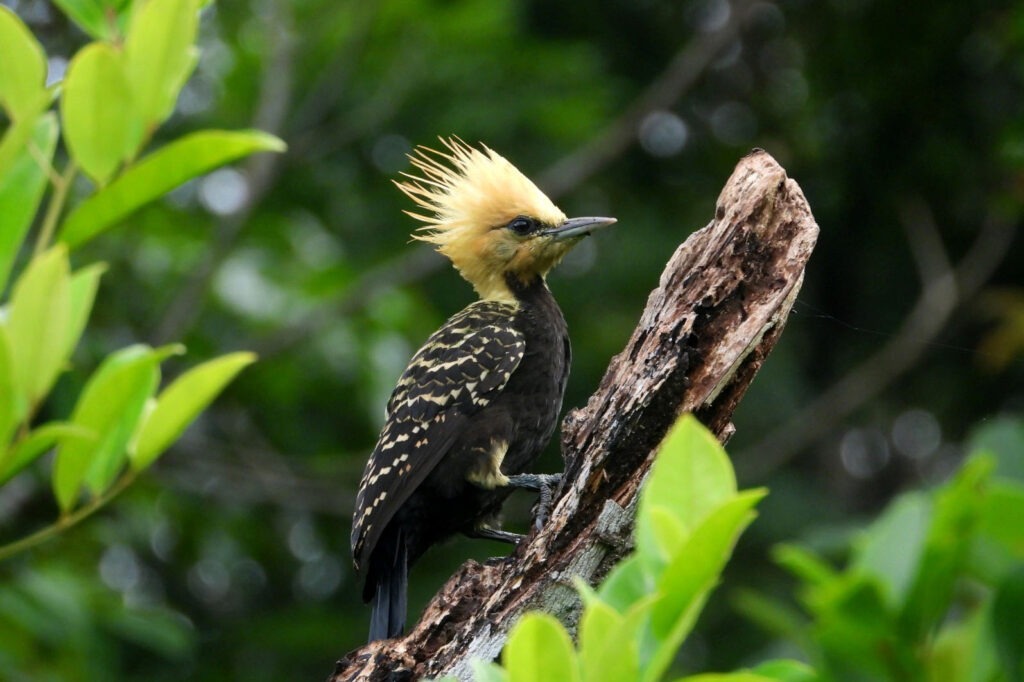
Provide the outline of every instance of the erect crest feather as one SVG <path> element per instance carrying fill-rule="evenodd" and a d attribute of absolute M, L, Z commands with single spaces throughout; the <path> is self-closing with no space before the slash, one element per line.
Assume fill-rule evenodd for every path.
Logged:
<path fill-rule="evenodd" d="M 409 157 L 420 175 L 402 173 L 408 179 L 395 184 L 427 213 L 405 211 L 408 215 L 425 223 L 414 238 L 439 245 L 441 251 L 446 254 L 460 243 L 507 223 L 519 215 L 531 216 L 551 225 L 565 221 L 565 216 L 538 187 L 502 156 L 482 144 L 480 149 L 470 146 L 457 137 L 439 138 L 446 151 L 438 151 L 420 145 Z"/>

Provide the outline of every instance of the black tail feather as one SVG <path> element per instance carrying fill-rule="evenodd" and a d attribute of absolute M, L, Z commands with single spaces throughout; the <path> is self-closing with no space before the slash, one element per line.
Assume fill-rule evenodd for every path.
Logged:
<path fill-rule="evenodd" d="M 404 630 L 407 607 L 407 591 L 408 555 L 406 542 L 400 527 L 393 533 L 385 533 L 390 537 L 382 538 L 370 560 L 370 569 L 364 594 L 365 599 L 372 588 L 372 610 L 368 642 L 400 636 Z"/>

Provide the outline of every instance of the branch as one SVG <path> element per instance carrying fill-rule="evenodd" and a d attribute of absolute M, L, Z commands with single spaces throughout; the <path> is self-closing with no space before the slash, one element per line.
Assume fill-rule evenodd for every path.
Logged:
<path fill-rule="evenodd" d="M 507 560 L 488 566 L 468 561 L 427 606 L 420 623 L 405 637 L 363 646 L 338 662 L 332 681 L 451 675 L 469 679 L 472 659 L 494 659 L 500 651 L 510 628 L 525 610 L 542 608 L 574 627 L 581 607 L 570 582 L 575 575 L 594 585 L 628 552 L 638 490 L 652 463 L 654 450 L 681 411 L 692 411 L 724 441 L 732 434 L 731 414 L 779 336 L 800 286 L 818 230 L 800 188 L 768 154 L 759 150 L 742 159 L 720 195 L 713 222 L 687 239 L 670 260 L 625 350 L 613 359 L 600 386 L 584 408 L 571 411 L 562 424 L 562 451 L 566 464 L 563 484 L 547 525 L 520 544 Z"/>

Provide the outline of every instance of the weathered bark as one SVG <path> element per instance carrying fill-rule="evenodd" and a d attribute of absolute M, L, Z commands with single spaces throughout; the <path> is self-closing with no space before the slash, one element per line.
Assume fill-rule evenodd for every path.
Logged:
<path fill-rule="evenodd" d="M 800 188 L 768 154 L 758 149 L 741 160 L 720 195 L 714 221 L 685 240 L 670 260 L 625 350 L 613 358 L 600 386 L 584 408 L 572 410 L 562 423 L 562 450 L 567 468 L 549 522 L 520 545 L 507 560 L 490 566 L 467 561 L 429 603 L 419 623 L 407 636 L 364 646 L 339 661 L 331 680 L 386 680 L 450 674 L 468 680 L 473 659 L 494 659 L 500 652 L 510 627 L 526 609 L 545 609 L 574 629 L 581 606 L 571 583 L 575 575 L 594 585 L 629 551 L 637 493 L 651 465 L 656 447 L 680 412 L 692 411 L 724 442 L 733 433 L 732 413 L 779 336 L 802 283 L 804 269 L 819 231 Z"/>

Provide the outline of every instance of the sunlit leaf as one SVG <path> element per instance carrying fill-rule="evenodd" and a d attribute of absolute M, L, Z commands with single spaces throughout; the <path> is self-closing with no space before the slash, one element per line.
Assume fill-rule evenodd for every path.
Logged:
<path fill-rule="evenodd" d="M 88 321 L 96 295 L 100 278 L 106 269 L 106 265 L 102 263 L 95 263 L 77 271 L 72 275 L 70 285 L 70 319 L 65 340 L 67 357 L 71 355 L 76 347 Z"/>
<path fill-rule="evenodd" d="M 35 216 L 41 199 L 48 183 L 48 165 L 53 158 L 58 132 L 56 117 L 51 113 L 37 119 L 32 137 L 14 160 L 13 165 L 7 173 L 0 175 L 0 291 L 5 286 L 12 267 Z"/>
<path fill-rule="evenodd" d="M 502 662 L 508 674 L 508 682 L 535 682 L 539 680 L 557 680 L 567 682 L 579 681 L 579 672 L 572 641 L 562 624 L 551 615 L 539 612 L 525 614 L 512 630 L 502 655 Z"/>
<path fill-rule="evenodd" d="M 687 635 L 691 630 L 709 594 L 716 584 L 739 534 L 754 518 L 753 508 L 767 493 L 763 490 L 752 490 L 739 493 L 706 516 L 665 568 L 657 583 L 658 600 L 654 604 L 651 615 L 651 632 L 657 644 L 656 650 L 646 666 L 644 680 L 659 680 Z"/>
<path fill-rule="evenodd" d="M 194 0 L 150 0 L 134 13 L 130 22 L 124 51 L 126 72 L 137 110 L 149 131 L 166 118 L 173 110 L 178 94 L 196 65 L 198 54 L 194 45 L 198 21 L 198 3 Z"/>
<path fill-rule="evenodd" d="M 84 31 L 96 39 L 114 40 L 118 37 L 117 16 L 127 3 L 127 0 L 54 0 L 55 4 Z"/>
<path fill-rule="evenodd" d="M 142 425 L 132 456 L 132 467 L 137 470 L 145 469 L 176 440 L 190 423 L 205 409 L 232 379 L 246 366 L 255 361 L 253 353 L 239 352 L 214 359 L 200 365 L 183 374 L 161 393 L 156 402 L 155 408 L 148 415 Z"/>
<path fill-rule="evenodd" d="M 6 447 L 13 429 L 24 418 L 27 411 L 27 401 L 21 388 L 17 382 L 18 378 L 13 365 L 12 351 L 6 325 L 0 323 L 0 449 Z"/>
<path fill-rule="evenodd" d="M 4 483 L 41 455 L 60 442 L 67 442 L 79 440 L 87 443 L 95 439 L 95 434 L 89 430 L 66 422 L 52 422 L 35 428 L 8 451 L 0 461 L 0 484 Z"/>
<path fill-rule="evenodd" d="M 102 493 L 114 479 L 127 458 L 126 446 L 135 429 L 147 400 L 155 393 L 159 379 L 159 362 L 172 352 L 180 352 L 180 347 L 149 348 L 140 344 L 116 352 L 107 357 L 86 383 L 71 416 L 71 423 L 93 431 L 96 435 L 96 441 L 63 443 L 57 453 L 53 480 L 55 494 L 62 511 L 72 509 L 84 483 L 96 494 Z"/>
<path fill-rule="evenodd" d="M 473 682 L 505 682 L 508 678 L 506 671 L 495 663 L 491 661 L 474 660 L 471 664 L 473 671 Z M 440 679 L 439 682 L 458 682 L 456 677 L 451 676 L 447 676 Z"/>
<path fill-rule="evenodd" d="M 96 42 L 88 45 L 77 53 L 69 65 L 63 88 L 61 107 L 64 137 L 72 156 L 81 168 L 100 185 L 104 185 L 122 163 L 133 154 L 141 139 L 141 125 L 135 111 L 120 51 L 106 43 Z"/>
<path fill-rule="evenodd" d="M 691 414 L 686 414 L 679 419 L 661 444 L 648 481 L 641 494 L 637 517 L 637 545 L 641 553 L 655 553 L 658 547 L 658 537 L 651 524 L 654 517 L 649 510 L 655 508 L 670 510 L 685 530 L 692 529 L 708 513 L 736 492 L 735 476 L 727 455 L 712 434 Z M 678 541 L 678 535 L 673 534 L 673 541 Z"/>
<path fill-rule="evenodd" d="M 627 619 L 601 600 L 596 593 L 584 585 L 580 586 L 585 606 L 579 626 L 579 656 L 582 678 L 588 682 L 614 682 L 637 679 L 639 671 L 639 657 L 636 633 L 631 631 Z"/>
<path fill-rule="evenodd" d="M 261 151 L 282 151 L 285 145 L 276 137 L 257 131 L 201 131 L 181 138 L 150 154 L 128 169 L 107 186 L 79 205 L 65 220 L 60 238 L 72 247 L 77 246 L 112 226 L 143 205 L 161 196 L 188 180 L 244 156 Z"/>
<path fill-rule="evenodd" d="M 70 274 L 66 247 L 59 245 L 32 260 L 14 285 L 8 321 L 9 338 L 17 384 L 23 391 L 32 405 L 48 393 L 67 359 L 64 341 L 69 324 L 70 312 Z"/>
<path fill-rule="evenodd" d="M 0 104 L 12 120 L 17 121 L 24 118 L 33 118 L 38 114 L 40 101 L 45 98 L 46 58 L 45 53 L 30 31 L 10 8 L 0 5 Z"/>

